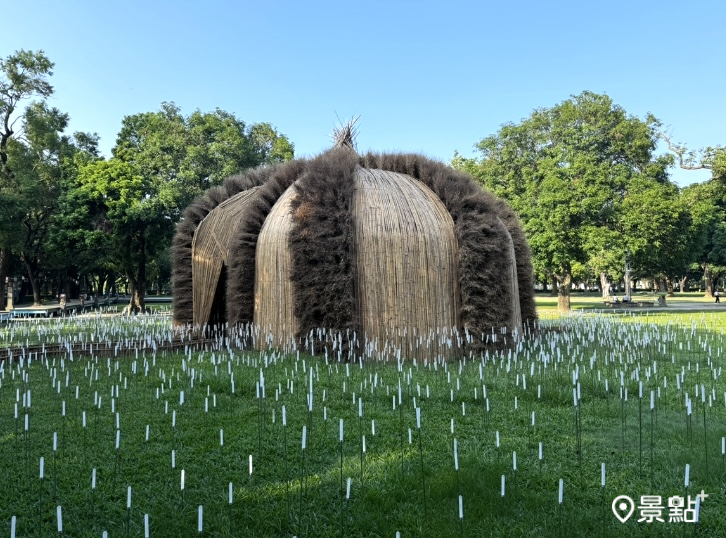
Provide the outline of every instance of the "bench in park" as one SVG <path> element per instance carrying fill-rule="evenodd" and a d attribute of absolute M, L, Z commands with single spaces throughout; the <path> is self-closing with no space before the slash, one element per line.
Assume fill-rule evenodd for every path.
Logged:
<path fill-rule="evenodd" d="M 635 308 L 639 307 L 644 308 L 650 307 L 659 306 L 659 302 L 657 298 L 653 299 L 649 298 L 636 298 L 629 301 L 620 301 L 608 300 L 604 301 L 605 306 L 609 308 Z"/>

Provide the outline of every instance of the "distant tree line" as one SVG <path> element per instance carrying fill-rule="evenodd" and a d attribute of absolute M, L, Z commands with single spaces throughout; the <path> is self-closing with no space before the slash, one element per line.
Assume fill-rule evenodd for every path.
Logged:
<path fill-rule="evenodd" d="M 110 159 L 99 156 L 97 134 L 80 132 L 65 134 L 69 116 L 46 103 L 54 91 L 49 81 L 54 65 L 42 51 L 20 51 L 0 60 L 0 290 L 3 306 L 8 276 L 22 279 L 25 291 L 39 304 L 43 296 L 77 297 L 82 288 L 98 296 L 108 292 L 121 281 L 130 295 L 130 312 L 142 311 L 149 282 L 158 290 L 168 283 L 171 273 L 169 250 L 174 227 L 190 201 L 228 176 L 247 168 L 293 159 L 294 145 L 268 123 L 248 124 L 221 109 L 184 115 L 173 103 L 162 103 L 160 110 L 125 116 Z"/>
<path fill-rule="evenodd" d="M 661 122 L 651 115 L 643 119 L 631 116 L 607 96 L 586 91 L 552 107 L 538 109 L 519 123 L 508 123 L 476 145 L 481 157 L 469 159 L 455 154 L 453 165 L 472 174 L 482 185 L 508 201 L 521 219 L 532 250 L 536 279 L 558 291 L 559 310 L 569 310 L 572 283 L 595 283 L 605 295 L 611 282 L 619 282 L 623 277 L 625 258 L 628 254 L 633 278 L 651 280 L 658 290 L 673 292 L 675 281 L 683 291 L 690 279 L 704 279 L 707 294 L 712 294 L 715 284 L 726 272 L 726 148 L 714 147 L 693 151 L 672 142 L 669 134 L 663 131 Z M 713 177 L 707 182 L 680 188 L 670 180 L 669 171 L 674 165 L 687 169 L 710 168 Z M 671 153 L 654 155 L 659 138 L 667 143 Z"/>

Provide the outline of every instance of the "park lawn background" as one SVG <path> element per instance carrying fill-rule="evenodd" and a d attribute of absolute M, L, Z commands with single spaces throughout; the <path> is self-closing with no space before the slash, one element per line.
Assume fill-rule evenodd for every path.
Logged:
<path fill-rule="evenodd" d="M 143 514 L 150 514 L 151 536 L 189 536 L 197 530 L 198 505 L 204 506 L 204 533 L 208 536 L 392 536 L 399 530 L 402 536 L 691 536 L 725 536 L 726 468 L 720 448 L 726 422 L 726 389 L 722 375 L 724 312 L 596 315 L 585 311 L 542 321 L 548 329 L 516 351 L 481 360 L 423 363 L 346 365 L 319 358 L 221 351 L 205 353 L 171 354 L 143 352 L 126 357 L 78 357 L 3 366 L 0 391 L 0 501 L 0 536 L 9 534 L 10 517 L 17 516 L 21 536 L 45 536 L 56 531 L 56 503 L 62 506 L 68 536 L 143 535 Z M 24 343 L 33 332 L 43 339 L 163 338 L 169 325 L 165 319 L 90 318 L 74 326 L 73 320 L 23 322 L 2 343 Z M 615 495 L 685 495 L 684 466 L 690 464 L 691 494 L 704 489 L 708 494 L 699 524 L 617 522 L 609 507 Z M 580 372 L 582 398 L 577 415 L 573 403 L 572 371 Z M 32 406 L 13 415 L 17 394 L 31 388 Z M 654 416 L 651 460 L 649 391 L 661 388 Z M 619 397 L 618 369 L 627 369 L 628 403 Z M 314 378 L 313 414 L 309 414 L 306 396 L 311 366 Z M 341 490 L 339 419 L 345 423 Z M 710 397 L 703 407 L 693 389 L 703 383 Z M 268 392 L 264 401 L 255 395 L 263 371 Z M 115 451 L 115 412 L 119 412 L 120 450 Z M 683 407 L 686 391 L 694 402 L 690 420 Z M 606 462 L 607 488 L 600 488 L 600 463 Z M 401 379 L 403 406 L 391 408 Z M 421 436 L 416 426 L 414 399 L 422 414 Z M 638 399 L 637 371 L 645 386 L 644 401 Z M 44 456 L 46 477 L 41 485 L 37 467 Z M 98 489 L 90 489 L 91 469 L 97 468 Z M 180 488 L 180 470 L 185 468 L 186 488 L 183 500 Z M 127 487 L 132 486 L 132 511 L 126 511 Z M 457 440 L 459 471 L 454 468 L 453 439 Z M 309 433 L 304 456 L 301 447 L 303 425 Z M 682 391 L 676 389 L 675 375 L 685 373 Z M 24 435 L 22 416 L 29 414 L 30 432 Z M 463 496 L 464 519 L 458 517 L 458 495 Z M 563 504 L 558 503 L 558 480 L 564 483 Z M 228 506 L 228 483 L 233 482 L 234 503 Z M 111 389 L 120 388 L 111 413 Z M 353 393 L 364 402 L 362 420 Z M 345 481 L 351 477 L 351 495 L 345 499 Z M 544 457 L 540 466 L 537 444 L 542 441 Z M 505 497 L 501 497 L 501 475 L 506 475 Z M 287 427 L 282 427 L 282 404 L 286 406 Z M 85 433 L 80 420 L 84 409 L 88 415 Z M 53 432 L 60 437 L 54 460 Z M 248 455 L 253 455 L 253 475 L 248 472 Z M 362 459 L 362 435 L 366 435 L 367 450 Z M 513 471 L 513 451 L 517 451 L 518 471 Z M 234 373 L 235 390 L 233 394 L 228 368 Z M 554 362 L 541 369 L 545 354 Z M 150 427 L 150 443 L 145 442 L 145 425 Z M 176 469 L 171 469 L 171 450 L 176 457 Z M 491 406 L 487 413 L 483 385 Z"/>

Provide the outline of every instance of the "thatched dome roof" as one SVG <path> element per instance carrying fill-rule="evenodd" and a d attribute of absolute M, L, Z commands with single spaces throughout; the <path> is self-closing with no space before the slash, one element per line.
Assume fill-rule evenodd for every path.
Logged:
<path fill-rule="evenodd" d="M 260 346 L 324 340 L 341 352 L 372 355 L 400 353 L 405 356 L 449 354 L 459 346 L 477 347 L 503 328 L 520 330 L 536 318 L 529 250 L 515 215 L 506 204 L 484 191 L 466 175 L 418 155 L 358 155 L 349 148 L 337 148 L 309 161 L 300 160 L 234 177 L 189 208 L 174 240 L 174 322 L 201 324 L 225 320 L 235 327 L 245 327 Z"/>

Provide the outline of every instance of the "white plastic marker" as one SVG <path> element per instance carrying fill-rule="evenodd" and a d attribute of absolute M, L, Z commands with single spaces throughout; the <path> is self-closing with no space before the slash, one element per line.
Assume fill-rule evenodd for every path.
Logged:
<path fill-rule="evenodd" d="M 253 458 L 251 454 L 250 453 L 248 460 L 249 476 L 251 477 L 253 473 Z"/>
<path fill-rule="evenodd" d="M 342 418 L 341 418 L 339 422 L 339 442 L 342 443 L 344 438 L 344 422 Z"/>
<path fill-rule="evenodd" d="M 173 471 L 175 468 L 175 450 L 172 450 L 171 457 L 171 465 Z"/>
<path fill-rule="evenodd" d="M 198 511 L 198 533 L 202 534 L 203 528 L 203 506 L 199 504 Z"/>
<path fill-rule="evenodd" d="M 601 464 L 601 487 L 605 488 L 606 480 L 606 467 L 604 462 L 602 463 Z"/>
<path fill-rule="evenodd" d="M 149 538 L 149 514 L 145 514 L 144 517 L 144 538 Z"/>
<path fill-rule="evenodd" d="M 559 479 L 559 490 L 558 501 L 560 505 L 563 503 L 563 479 Z"/>
<path fill-rule="evenodd" d="M 458 455 L 458 443 L 456 438 L 454 438 L 453 446 L 454 450 L 454 462 L 455 470 L 457 471 L 459 470 Z"/>
<path fill-rule="evenodd" d="M 11 535 L 10 533 L 11 538 L 15 538 L 16 528 L 16 516 L 12 516 L 11 521 Z"/>
<path fill-rule="evenodd" d="M 505 475 L 502 475 L 501 478 L 501 497 L 504 497 L 505 495 L 505 482 L 506 480 Z"/>
<path fill-rule="evenodd" d="M 183 468 L 181 471 L 181 491 L 183 491 L 185 487 L 185 471 Z"/>
<path fill-rule="evenodd" d="M 351 483 L 351 478 L 349 477 L 347 478 L 346 493 L 346 500 L 350 499 Z"/>
<path fill-rule="evenodd" d="M 231 482 L 229 482 L 228 493 L 228 501 L 229 505 L 232 505 L 233 503 L 233 483 Z"/>
<path fill-rule="evenodd" d="M 223 447 L 224 445 L 224 436 L 223 429 L 220 429 L 220 447 Z"/>
<path fill-rule="evenodd" d="M 96 468 L 93 468 L 92 471 L 92 477 L 91 484 L 92 490 L 95 490 L 96 486 Z"/>
<path fill-rule="evenodd" d="M 40 457 L 40 477 L 39 475 L 40 480 L 43 480 L 44 478 L 44 457 Z"/>
<path fill-rule="evenodd" d="M 61 534 L 63 533 L 62 514 L 62 509 L 60 505 L 58 505 L 57 508 L 57 525 L 58 533 Z"/>
<path fill-rule="evenodd" d="M 421 416 L 420 409 L 418 406 L 416 409 L 416 413 L 417 429 L 420 430 L 421 428 Z M 26 417 L 27 419 L 27 414 Z"/>
<path fill-rule="evenodd" d="M 463 520 L 463 499 L 462 495 L 459 495 L 459 518 Z"/>
<path fill-rule="evenodd" d="M 686 463 L 685 470 L 685 478 L 684 483 L 686 488 L 688 488 L 690 484 L 690 465 Z"/>
<path fill-rule="evenodd" d="M 131 508 L 131 502 L 132 490 L 131 486 L 128 486 L 127 495 L 127 510 L 130 510 Z"/>

